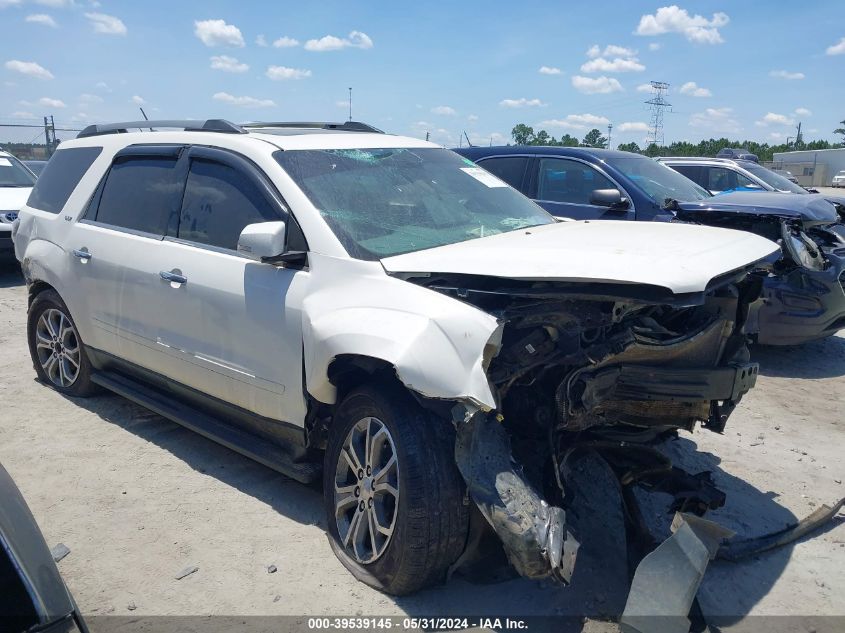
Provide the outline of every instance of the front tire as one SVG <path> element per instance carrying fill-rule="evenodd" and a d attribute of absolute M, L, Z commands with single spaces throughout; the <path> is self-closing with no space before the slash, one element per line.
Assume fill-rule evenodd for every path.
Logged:
<path fill-rule="evenodd" d="M 69 396 L 84 397 L 97 392 L 96 386 L 90 380 L 91 368 L 84 344 L 65 304 L 54 290 L 45 290 L 38 294 L 32 302 L 28 313 L 27 332 L 29 348 L 34 367 L 40 380 L 60 392 Z"/>
<path fill-rule="evenodd" d="M 465 548 L 469 514 L 465 498 L 465 487 L 454 460 L 454 431 L 449 423 L 428 413 L 399 385 L 384 382 L 354 390 L 341 402 L 330 428 L 324 468 L 324 492 L 329 534 L 334 551 L 343 564 L 360 580 L 386 593 L 404 595 L 444 580 L 448 569 Z"/>

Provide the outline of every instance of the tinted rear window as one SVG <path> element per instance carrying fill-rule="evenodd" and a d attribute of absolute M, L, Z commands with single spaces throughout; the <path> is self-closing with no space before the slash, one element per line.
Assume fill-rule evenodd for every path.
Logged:
<path fill-rule="evenodd" d="M 479 165 L 516 189 L 521 189 L 523 178 L 528 162 L 528 157 L 501 157 L 499 158 L 494 158 L 479 160 Z"/>
<path fill-rule="evenodd" d="M 27 204 L 31 207 L 52 213 L 59 213 L 66 203 L 79 181 L 102 151 L 102 147 L 81 147 L 58 150 L 50 159 L 37 181 L 29 197 Z"/>
<path fill-rule="evenodd" d="M 121 158 L 112 165 L 103 188 L 95 221 L 113 226 L 165 236 L 169 226 L 176 227 L 183 185 L 182 178 L 177 178 L 176 169 L 177 157 L 162 157 L 139 156 Z"/>

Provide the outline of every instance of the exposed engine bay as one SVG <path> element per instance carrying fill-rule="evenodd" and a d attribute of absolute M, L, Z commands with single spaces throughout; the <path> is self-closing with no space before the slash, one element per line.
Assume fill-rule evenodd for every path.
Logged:
<path fill-rule="evenodd" d="M 644 443 L 674 429 L 692 430 L 697 423 L 721 433 L 733 408 L 756 381 L 757 365 L 750 362 L 745 327 L 750 306 L 760 294 L 759 279 L 742 270 L 715 280 L 707 292 L 679 297 L 659 288 L 616 284 L 578 284 L 505 280 L 486 277 L 442 275 L 412 280 L 489 312 L 503 323 L 498 348 L 488 350 L 487 373 L 499 406 L 492 412 L 458 406 L 451 410 L 457 431 L 456 460 L 474 501 L 501 541 L 510 564 L 524 577 L 554 577 L 568 583 L 572 575 L 580 537 L 567 526 L 565 506 L 572 491 L 567 481 L 570 459 L 582 450 L 600 453 L 628 484 L 648 485 L 679 494 L 678 509 L 702 512 L 725 501 L 704 475 L 690 475 L 677 469 L 667 459 Z"/>

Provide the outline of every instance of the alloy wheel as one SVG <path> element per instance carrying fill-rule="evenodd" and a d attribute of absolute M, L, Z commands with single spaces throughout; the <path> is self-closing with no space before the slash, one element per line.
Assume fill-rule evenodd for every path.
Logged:
<path fill-rule="evenodd" d="M 39 318 L 36 328 L 36 349 L 38 360 L 46 375 L 54 385 L 65 388 L 73 385 L 79 376 L 81 360 L 81 353 L 79 337 L 69 318 L 62 311 L 53 308 L 44 311 Z"/>
<path fill-rule="evenodd" d="M 343 443 L 335 470 L 334 491 L 335 518 L 340 542 L 348 554 L 361 564 L 373 563 L 384 553 L 393 534 L 398 511 L 399 497 L 399 470 L 398 457 L 392 437 L 385 424 L 376 417 L 364 417 L 352 427 Z"/>

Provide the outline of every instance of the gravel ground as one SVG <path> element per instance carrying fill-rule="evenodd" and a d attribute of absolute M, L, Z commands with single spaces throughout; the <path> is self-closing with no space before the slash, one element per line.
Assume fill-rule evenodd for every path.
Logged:
<path fill-rule="evenodd" d="M 462 579 L 399 600 L 379 593 L 354 580 L 336 560 L 327 544 L 320 491 L 297 484 L 120 398 L 108 394 L 85 400 L 69 400 L 36 381 L 25 343 L 26 291 L 19 276 L 10 269 L 0 273 L 0 379 L 4 397 L 0 437 L 0 459 L 24 493 L 50 547 L 61 542 L 72 550 L 58 565 L 84 615 L 361 615 L 530 614 L 602 616 L 619 603 L 599 569 L 581 570 L 582 580 L 569 588 L 518 579 L 496 584 L 474 584 Z M 712 469 L 716 483 L 728 493 L 727 506 L 709 516 L 743 535 L 757 534 L 779 528 L 843 496 L 845 419 L 845 331 L 839 336 L 797 348 L 759 348 L 753 355 L 762 364 L 758 386 L 742 402 L 722 436 L 700 430 L 667 443 L 666 450 L 692 471 Z M 845 530 L 839 517 L 820 533 L 791 546 L 739 564 L 712 563 L 699 594 L 705 614 L 728 616 L 725 623 L 740 626 L 752 615 L 845 616 Z M 584 629 L 603 630 L 608 626 L 590 619 Z M 179 580 L 174 577 L 191 565 L 199 570 Z M 663 521 L 656 508 L 650 518 Z"/>

